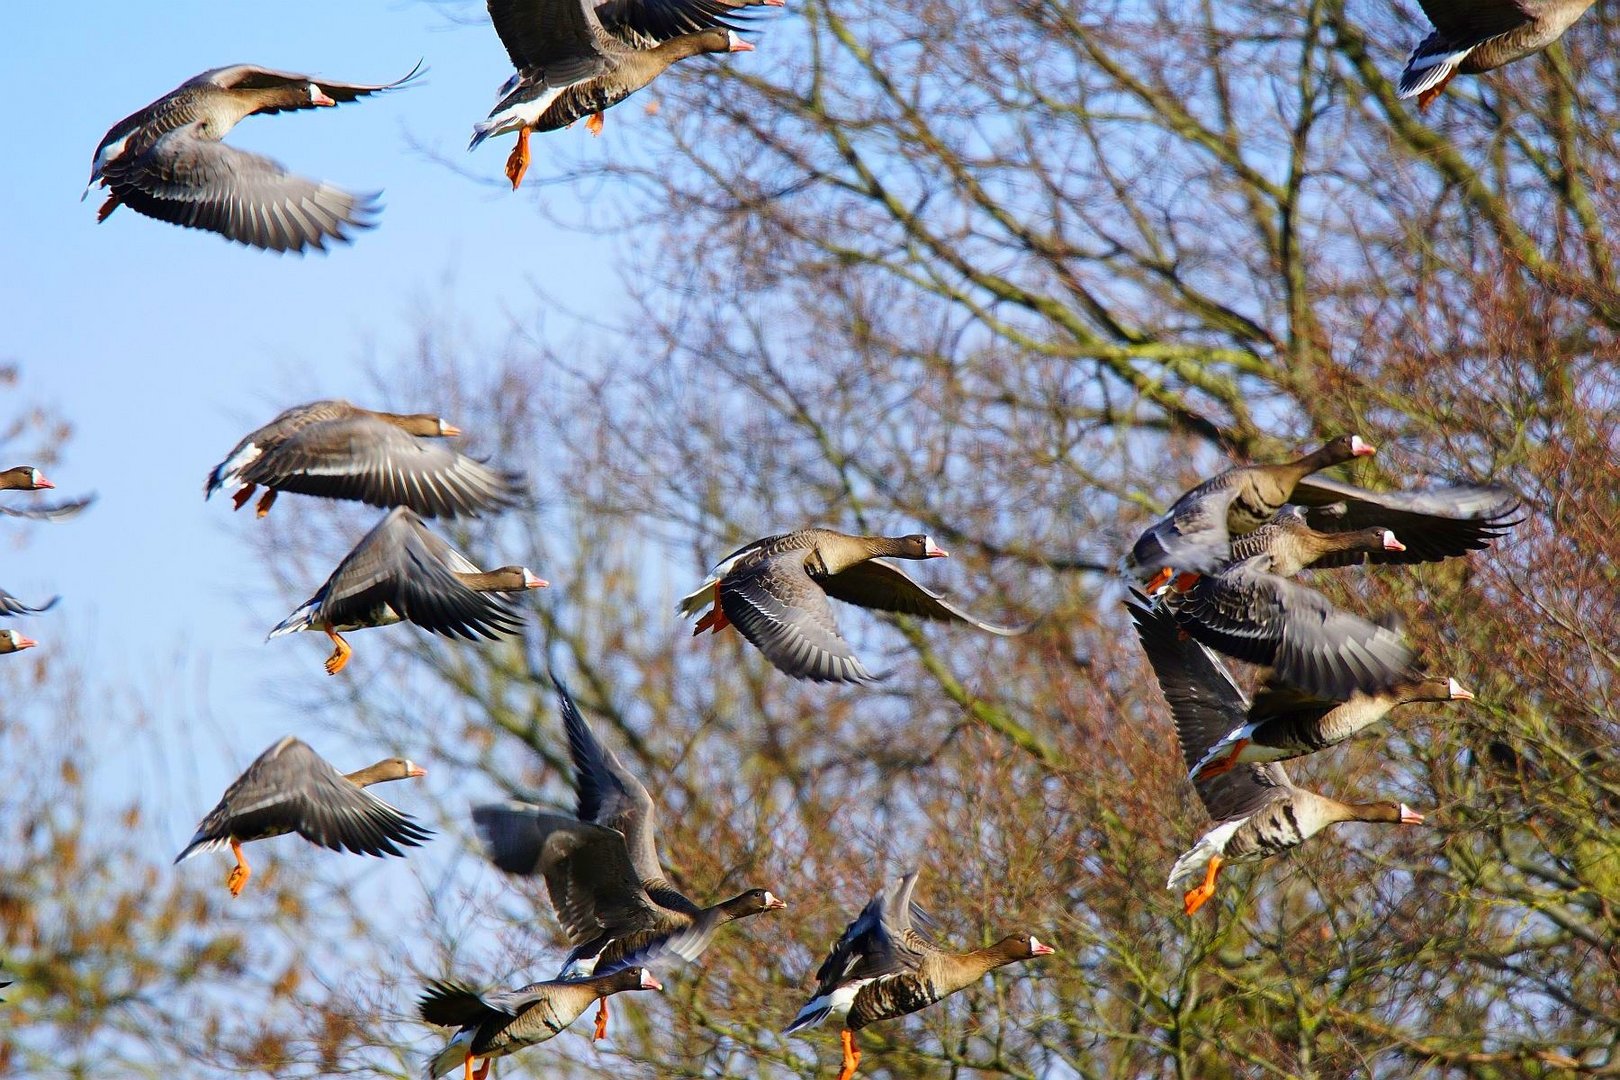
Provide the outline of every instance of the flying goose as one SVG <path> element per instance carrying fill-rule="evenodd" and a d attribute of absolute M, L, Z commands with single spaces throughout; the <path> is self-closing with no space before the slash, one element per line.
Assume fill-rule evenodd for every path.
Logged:
<path fill-rule="evenodd" d="M 709 608 L 696 625 L 694 635 L 735 625 L 778 669 L 795 678 L 823 681 L 864 682 L 873 678 L 838 631 L 828 597 L 869 608 L 927 619 L 962 622 L 993 634 L 1009 636 L 1021 633 L 1028 627 L 1007 627 L 984 622 L 913 580 L 881 556 L 920 560 L 947 556 L 928 536 L 919 534 L 898 537 L 854 536 L 819 527 L 759 539 L 730 554 L 717 566 L 713 577 L 679 602 L 679 612 L 687 617 Z"/>
<path fill-rule="evenodd" d="M 407 621 L 436 634 L 473 640 L 521 633 L 521 615 L 496 595 L 548 586 L 524 566 L 506 566 L 483 572 L 438 536 L 434 535 L 411 510 L 401 507 L 393 510 L 356 544 L 317 593 L 269 633 L 268 639 L 302 631 L 321 630 L 334 642 L 334 651 L 324 665 L 333 676 L 345 667 L 353 650 L 339 633 Z"/>
<path fill-rule="evenodd" d="M 1234 467 L 1204 481 L 1179 497 L 1164 516 L 1140 535 L 1127 558 L 1127 567 L 1135 574 L 1154 574 L 1146 589 L 1151 594 L 1178 573 L 1207 573 L 1228 560 L 1231 539 L 1255 531 L 1268 523 L 1291 498 L 1299 482 L 1316 471 L 1375 453 L 1375 448 L 1356 435 L 1345 435 L 1294 461 Z"/>
<path fill-rule="evenodd" d="M 1350 821 L 1421 824 L 1425 818 L 1401 803 L 1346 804 L 1293 785 L 1280 762 L 1242 765 L 1213 776 L 1201 775 L 1194 785 L 1214 824 L 1173 866 L 1166 888 L 1177 889 L 1197 879 L 1201 869 L 1204 880 L 1184 894 L 1184 911 L 1191 916 L 1213 895 L 1219 870 L 1225 863 L 1257 861 L 1294 848 L 1331 823 Z M 1251 705 L 1223 665 L 1198 642 L 1184 638 L 1173 616 L 1139 596 L 1126 604 L 1176 724 L 1178 740 L 1187 769 L 1194 770 L 1217 742 L 1245 723 Z"/>
<path fill-rule="evenodd" d="M 614 993 L 638 990 L 662 990 L 661 984 L 644 968 L 630 967 L 608 974 L 577 980 L 555 980 L 530 984 L 513 991 L 483 994 L 460 982 L 432 981 L 418 1003 L 419 1015 L 430 1025 L 459 1028 L 446 1047 L 429 1061 L 426 1072 L 428 1080 L 450 1073 L 458 1064 L 463 1067 L 465 1080 L 486 1080 L 494 1059 L 553 1038 L 580 1016 L 593 1001 L 600 1001 L 605 1010 L 606 999 Z M 483 1058 L 476 1072 L 473 1068 L 473 1060 Z"/>
<path fill-rule="evenodd" d="M 233 897 L 241 894 L 251 873 L 241 844 L 295 832 L 310 842 L 334 850 L 377 856 L 403 856 L 397 845 L 416 846 L 433 835 L 414 820 L 365 790 L 370 784 L 423 776 L 426 771 L 406 759 L 388 758 L 351 774 L 341 774 L 303 741 L 288 735 L 263 752 L 227 789 L 219 803 L 203 818 L 193 838 L 174 860 L 176 864 L 203 852 L 230 849 L 237 860 L 225 881 Z"/>
<path fill-rule="evenodd" d="M 1189 771 L 1189 780 L 1216 776 L 1240 764 L 1288 760 L 1335 746 L 1382 719 L 1394 708 L 1413 703 L 1474 700 L 1474 695 L 1453 678 L 1433 678 L 1411 674 L 1386 691 L 1369 694 L 1356 693 L 1343 700 L 1327 700 L 1309 695 L 1271 678 L 1253 698 L 1243 724 L 1218 739 Z"/>
<path fill-rule="evenodd" d="M 1594 0 L 1418 0 L 1435 29 L 1415 48 L 1403 71 L 1398 88 L 1399 98 L 1417 97 L 1420 109 L 1426 109 L 1441 93 L 1456 74 L 1479 74 L 1540 52 L 1557 40 L 1592 6 Z"/>
<path fill-rule="evenodd" d="M 324 247 L 326 239 L 348 242 L 347 228 L 368 228 L 377 209 L 376 195 L 355 195 L 328 184 L 294 175 L 269 158 L 225 146 L 221 141 L 240 120 L 251 115 L 336 105 L 402 86 L 418 75 L 420 64 L 403 78 L 389 84 L 350 84 L 241 63 L 204 72 L 113 126 L 98 145 L 86 194 L 98 184 L 111 190 L 96 219 L 103 222 L 120 204 L 161 221 L 213 231 L 242 244 L 280 252 Z"/>
<path fill-rule="evenodd" d="M 750 51 L 752 47 L 736 36 L 730 18 L 744 5 L 717 0 L 615 0 L 599 5 L 590 0 L 486 0 L 491 20 L 518 74 L 501 87 L 501 97 L 487 119 L 476 124 L 469 150 L 491 136 L 515 131 L 519 137 L 504 170 L 515 191 L 530 163 L 529 132 L 565 126 L 572 118 L 610 106 L 648 83 L 677 60 L 703 52 Z M 572 101 L 556 113 L 549 110 L 570 88 L 581 88 Z M 592 131 L 601 129 L 599 115 Z"/>
<path fill-rule="evenodd" d="M 603 974 L 628 965 L 653 963 L 670 955 L 692 963 L 705 951 L 719 927 L 733 920 L 788 906 L 768 890 L 755 888 L 708 907 L 699 906 L 669 882 L 657 855 L 656 806 L 646 787 L 592 731 L 561 681 L 554 678 L 575 769 L 576 815 L 571 817 L 517 802 L 479 806 L 472 813 L 489 858 L 502 870 L 518 876 L 543 876 L 558 919 L 573 946 L 558 978 Z M 602 1001 L 593 1038 L 604 1037 L 609 1010 Z"/>
<path fill-rule="evenodd" d="M 269 423 L 245 436 L 207 478 L 205 499 L 222 488 L 239 487 L 232 501 L 239 511 L 260 484 L 267 488 L 257 506 L 257 515 L 264 518 L 280 491 L 359 501 L 385 508 L 404 506 L 425 517 L 471 515 L 512 507 L 523 499 L 523 479 L 516 473 L 500 472 L 455 451 L 441 440 L 461 435 L 461 429 L 433 414 L 397 414 L 360 408 L 342 400 L 323 400 L 287 409 Z"/>
<path fill-rule="evenodd" d="M 847 927 L 817 971 L 817 990 L 785 1031 L 787 1035 L 815 1025 L 830 1017 L 841 1022 L 842 1067 L 837 1080 L 852 1080 L 862 1055 L 854 1040 L 855 1032 L 870 1024 L 915 1012 L 980 981 L 987 972 L 1011 963 L 1052 954 L 1056 951 L 1029 933 L 1014 933 L 987 947 L 962 953 L 943 951 L 914 929 L 912 896 L 919 874 L 915 869 L 881 890 Z"/>

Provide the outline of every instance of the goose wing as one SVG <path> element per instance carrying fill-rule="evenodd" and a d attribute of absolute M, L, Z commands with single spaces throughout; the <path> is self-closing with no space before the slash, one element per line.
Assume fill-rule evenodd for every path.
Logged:
<path fill-rule="evenodd" d="M 1165 568 L 1201 572 L 1213 569 L 1227 560 L 1230 539 L 1227 524 L 1228 510 L 1237 493 L 1236 484 L 1214 482 L 1218 477 L 1182 495 L 1164 517 L 1144 531 L 1134 544 L 1127 563 L 1134 572 L 1146 575 Z"/>
<path fill-rule="evenodd" d="M 1127 603 L 1143 647 L 1174 720 L 1184 761 L 1189 770 L 1205 756 L 1207 750 L 1234 728 L 1245 722 L 1249 703 L 1227 668 L 1199 642 L 1182 637 L 1176 617 L 1137 594 Z M 1288 797 L 1289 779 L 1279 763 L 1243 765 L 1216 776 L 1199 779 L 1194 786 L 1213 821 L 1221 822 L 1245 818 L 1275 799 Z"/>
<path fill-rule="evenodd" d="M 1252 663 L 1273 666 L 1282 681 L 1318 696 L 1342 700 L 1357 691 L 1372 693 L 1393 687 L 1409 670 L 1415 654 L 1399 632 L 1344 611 L 1313 590 L 1267 572 L 1270 556 L 1258 556 L 1232 565 L 1220 573 L 1203 575 L 1176 607 L 1176 619 L 1189 634 L 1218 651 Z"/>
<path fill-rule="evenodd" d="M 656 809 L 653 799 L 641 781 L 624 766 L 616 754 L 603 744 L 580 713 L 566 686 L 553 674 L 575 771 L 578 818 L 621 832 L 636 874 L 642 882 L 661 881 L 664 875 L 656 853 Z"/>
<path fill-rule="evenodd" d="M 1427 18 L 1455 49 L 1473 47 L 1533 22 L 1534 17 L 1523 0 L 1418 0 Z"/>
<path fill-rule="evenodd" d="M 608 0 L 595 6 L 596 16 L 607 32 L 638 49 L 646 49 L 681 36 L 714 28 L 741 31 L 752 14 L 744 9 L 762 4 L 764 0 L 756 0 L 752 3 L 733 3 L 726 0 Z"/>
<path fill-rule="evenodd" d="M 601 73 L 609 64 L 601 48 L 608 39 L 589 0 L 488 0 L 487 7 L 494 27 L 508 53 L 514 67 L 529 80 L 554 89 L 568 86 Z"/>
<path fill-rule="evenodd" d="M 256 65 L 243 64 L 214 69 L 191 80 L 191 85 L 204 84 L 228 90 L 254 90 L 313 85 L 334 102 L 338 104 L 350 103 L 362 97 L 399 88 L 419 77 L 424 69 L 420 60 L 404 77 L 384 84 L 360 84 L 331 80 L 311 75 L 277 70 Z M 317 107 L 313 101 L 307 99 L 296 104 L 277 104 L 256 110 L 262 115 Z"/>
<path fill-rule="evenodd" d="M 358 501 L 385 508 L 404 506 L 427 518 L 474 515 L 511 507 L 521 501 L 525 489 L 521 475 L 498 471 L 455 450 L 443 439 L 415 437 L 393 423 L 362 414 L 307 424 L 265 452 L 241 472 L 241 482 L 261 484 L 287 492 Z"/>
<path fill-rule="evenodd" d="M 95 495 L 40 505 L 25 507 L 16 507 L 0 504 L 0 515 L 15 517 L 31 520 L 65 520 L 75 516 L 97 500 Z"/>
<path fill-rule="evenodd" d="M 790 550 L 749 562 L 723 577 L 716 587 L 725 617 L 779 669 L 793 677 L 818 681 L 866 682 L 873 678 L 838 632 L 826 591 L 809 576 L 805 566 L 805 550 Z"/>
<path fill-rule="evenodd" d="M 1521 502 L 1504 488 L 1487 486 L 1457 486 L 1414 492 L 1373 492 L 1317 475 L 1302 481 L 1293 492 L 1293 502 L 1308 507 L 1304 514 L 1310 527 L 1323 532 L 1344 532 L 1379 526 L 1392 530 L 1405 546 L 1405 551 L 1346 552 L 1330 553 L 1311 565 L 1321 567 L 1334 567 L 1362 563 L 1407 564 L 1440 560 L 1483 549 L 1517 523 Z"/>
<path fill-rule="evenodd" d="M 623 835 L 612 829 L 550 812 L 528 804 L 513 802 L 480 806 L 473 810 L 473 818 L 488 855 L 498 868 L 518 876 L 543 876 L 559 921 L 575 947 L 601 937 L 666 928 L 671 916 L 657 905 L 642 886 L 626 848 Z"/>
<path fill-rule="evenodd" d="M 348 230 L 370 228 L 377 206 L 375 194 L 354 195 L 333 185 L 292 174 L 274 160 L 198 137 L 198 124 L 191 123 L 163 134 L 141 153 L 125 154 L 105 164 L 103 175 L 113 193 L 101 213 L 102 219 L 120 202 L 150 217 L 186 227 L 213 231 L 242 244 L 277 251 L 301 251 L 310 245 L 322 250 L 327 240 L 349 242 Z"/>
<path fill-rule="evenodd" d="M 53 597 L 43 605 L 37 607 L 28 605 L 4 589 L 0 589 L 0 616 L 13 616 L 39 614 L 55 606 L 60 597 Z"/>
<path fill-rule="evenodd" d="M 983 621 L 917 582 L 897 566 L 883 559 L 870 559 L 822 580 L 821 587 L 828 596 L 863 607 L 934 620 L 962 622 L 988 632 L 1003 636 L 1015 636 L 1028 630 L 1029 626 L 1009 627 Z"/>

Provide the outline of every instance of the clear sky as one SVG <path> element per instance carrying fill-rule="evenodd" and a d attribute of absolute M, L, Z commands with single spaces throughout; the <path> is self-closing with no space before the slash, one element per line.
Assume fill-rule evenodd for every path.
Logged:
<path fill-rule="evenodd" d="M 532 315 L 536 280 L 565 303 L 616 280 L 612 242 L 550 225 L 535 201 L 563 220 L 577 220 L 573 193 L 557 188 L 512 193 L 498 180 L 510 139 L 465 152 L 472 123 L 486 114 L 511 66 L 487 22 L 457 25 L 436 5 L 367 0 L 296 6 L 173 0 L 154 5 L 92 0 L 81 4 L 21 4 L 8 13 L 0 144 L 6 147 L 0 268 L 1 358 L 20 363 L 23 379 L 14 400 L 51 404 L 77 428 L 62 462 L 49 470 L 63 494 L 99 491 L 97 506 L 75 521 L 39 527 L 21 550 L 8 545 L 1 585 L 28 601 L 62 593 L 59 608 L 21 626 L 45 645 L 28 658 L 49 663 L 49 649 L 67 649 L 110 688 L 132 685 L 156 714 L 156 738 L 182 737 L 197 754 L 196 776 L 156 778 L 182 808 L 159 807 L 176 846 L 233 774 L 280 733 L 315 734 L 271 690 L 326 678 L 318 663 L 325 644 L 302 638 L 264 643 L 265 632 L 319 585 L 281 596 L 254 560 L 245 536 L 257 523 L 219 498 L 202 500 L 204 476 L 241 436 L 289 404 L 320 397 L 353 396 L 370 405 L 368 357 L 381 364 L 409 347 L 418 313 L 451 280 L 456 294 L 444 302 L 498 340 L 512 314 Z M 113 123 L 205 69 L 244 61 L 356 82 L 385 82 L 403 75 L 421 58 L 429 72 L 405 90 L 337 108 L 246 119 L 229 137 L 230 144 L 269 155 L 296 172 L 358 190 L 384 190 L 380 226 L 323 255 L 277 256 L 120 210 L 98 226 L 99 192 L 79 202 L 97 142 Z M 629 116 L 585 152 L 605 154 L 634 130 Z M 578 128 L 535 140 L 536 174 L 543 171 L 547 139 L 590 139 Z M 137 722 L 115 709 L 104 720 L 110 736 Z M 149 748 L 148 772 L 174 756 Z M 455 9 L 477 18 L 481 4 Z"/>

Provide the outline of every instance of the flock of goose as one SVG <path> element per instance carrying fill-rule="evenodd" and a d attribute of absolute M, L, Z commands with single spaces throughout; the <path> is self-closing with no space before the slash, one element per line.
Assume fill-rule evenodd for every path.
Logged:
<path fill-rule="evenodd" d="M 97 217 L 102 222 L 121 205 L 158 220 L 218 233 L 239 243 L 280 252 L 323 248 L 328 240 L 347 242 L 351 230 L 371 227 L 378 209 L 377 193 L 357 194 L 291 173 L 276 161 L 222 144 L 235 124 L 250 115 L 333 106 L 402 87 L 420 74 L 420 64 L 398 81 L 380 84 L 347 83 L 244 63 L 205 71 L 113 126 L 97 146 L 85 197 L 97 184 L 109 191 Z M 604 111 L 643 89 L 677 62 L 698 55 L 753 51 L 754 46 L 739 36 L 756 8 L 784 6 L 779 0 L 486 0 L 492 23 L 516 71 L 499 89 L 499 99 L 487 118 L 475 124 L 469 150 L 495 135 L 517 134 L 504 170 L 515 191 L 530 164 L 529 134 L 557 130 L 583 119 L 594 135 L 602 130 Z M 1398 93 L 1428 107 L 1457 73 L 1481 74 L 1551 46 L 1595 0 L 1419 0 L 1435 29 L 1415 48 L 1401 76 Z"/>
<path fill-rule="evenodd" d="M 1352 434 L 1293 461 L 1235 467 L 1188 491 L 1136 541 L 1124 564 L 1136 586 L 1126 604 L 1175 720 L 1185 763 L 1214 824 L 1171 869 L 1170 888 L 1203 879 L 1184 895 L 1189 916 L 1212 896 L 1221 865 L 1276 855 L 1337 821 L 1422 823 L 1422 816 L 1399 803 L 1346 804 L 1291 785 L 1280 762 L 1337 745 L 1407 702 L 1470 700 L 1457 679 L 1423 674 L 1397 620 L 1354 615 L 1291 578 L 1305 569 L 1437 561 L 1482 550 L 1516 523 L 1519 501 L 1499 487 L 1459 486 L 1409 492 L 1373 492 L 1317 474 L 1375 451 Z M 513 801 L 475 807 L 471 819 L 490 861 L 513 877 L 542 879 L 571 950 L 556 977 L 506 992 L 485 992 L 451 978 L 429 984 L 418 1006 L 423 1021 L 457 1030 L 427 1067 L 430 1078 L 455 1070 L 482 1079 L 492 1059 L 553 1037 L 597 1002 L 596 1039 L 607 1034 L 608 996 L 662 987 L 652 971 L 672 961 L 697 962 L 723 924 L 788 906 L 763 887 L 705 906 L 675 888 L 658 859 L 655 804 L 645 784 L 600 740 L 554 676 L 574 773 L 576 805 L 572 816 Z M 259 517 L 283 491 L 367 503 L 387 510 L 308 602 L 270 633 L 320 630 L 336 645 L 325 669 L 337 675 L 354 653 L 340 633 L 406 621 L 443 636 L 491 637 L 520 631 L 522 615 L 505 596 L 547 584 L 521 565 L 484 572 L 427 528 L 422 519 L 504 510 L 525 501 L 524 480 L 461 454 L 448 443 L 460 430 L 433 414 L 396 415 L 327 400 L 289 409 L 242 440 L 209 475 L 205 493 L 233 489 L 238 510 L 260 490 Z M 927 561 L 947 556 L 929 536 L 856 536 L 813 527 L 758 540 L 727 556 L 677 610 L 699 618 L 693 635 L 734 627 L 786 676 L 820 682 L 866 683 L 874 679 L 840 632 L 829 600 L 1011 636 L 1027 629 L 984 622 L 912 578 L 891 559 Z M 330 849 L 396 857 L 432 833 L 367 790 L 373 784 L 424 775 L 416 763 L 394 757 L 345 775 L 290 735 L 264 752 L 229 788 L 176 860 L 228 848 L 236 859 L 225 884 L 237 896 L 250 877 L 243 843 L 293 832 Z M 789 1034 L 831 1018 L 842 1025 L 842 1080 L 850 1080 L 860 1060 L 854 1033 L 868 1024 L 915 1011 L 974 983 L 992 968 L 1053 953 L 1034 933 L 1019 930 L 985 949 L 951 953 L 923 931 L 934 923 L 913 901 L 915 870 L 882 888 L 833 946 Z M 1216 652 L 1268 669 L 1252 702 L 1239 688 Z"/>
<path fill-rule="evenodd" d="M 1358 436 L 1344 436 L 1295 461 L 1235 467 L 1186 492 L 1135 544 L 1124 565 L 1134 583 L 1126 605 L 1174 718 L 1187 773 L 1214 822 L 1170 871 L 1189 916 L 1212 897 L 1221 866 L 1284 852 L 1335 821 L 1421 823 L 1424 817 L 1399 802 L 1345 803 L 1293 786 L 1280 762 L 1337 745 L 1405 703 L 1470 700 L 1457 679 L 1423 673 L 1397 619 L 1348 613 L 1292 578 L 1304 569 L 1436 561 L 1477 552 L 1514 525 L 1519 502 L 1502 489 L 1476 486 L 1374 493 L 1317 474 L 1375 451 Z M 424 1022 L 457 1030 L 427 1065 L 429 1078 L 455 1071 L 483 1080 L 493 1059 L 551 1038 L 597 1003 L 595 1038 L 606 1035 L 611 994 L 662 988 L 652 970 L 674 960 L 697 962 L 721 925 L 788 906 L 763 887 L 705 906 L 674 887 L 659 862 L 653 797 L 581 716 L 566 688 L 554 678 L 578 796 L 572 816 L 517 802 L 475 807 L 472 822 L 492 863 L 514 877 L 542 879 L 572 950 L 555 978 L 496 993 L 451 978 L 429 984 L 418 1004 Z M 205 494 L 232 489 L 238 510 L 261 488 L 260 518 L 282 492 L 361 502 L 386 511 L 310 599 L 269 634 L 319 631 L 333 642 L 326 672 L 340 674 L 354 653 L 343 633 L 405 621 L 446 637 L 493 638 L 521 631 L 523 614 L 512 598 L 548 584 L 520 564 L 484 571 L 430 530 L 424 520 L 503 512 L 527 500 L 524 479 L 456 451 L 457 427 L 432 414 L 397 415 L 325 400 L 290 409 L 242 440 L 209 475 Z M 344 103 L 410 83 L 349 84 L 243 64 L 204 72 L 112 128 L 97 149 L 90 183 L 109 190 L 99 220 L 124 204 L 142 214 L 266 249 L 301 252 L 370 225 L 376 199 L 291 174 L 272 160 L 224 146 L 220 140 L 245 116 Z M 815 527 L 763 538 L 734 551 L 678 607 L 700 634 L 734 627 L 787 677 L 862 684 L 874 678 L 839 631 L 831 601 L 1012 636 L 1028 628 L 984 622 L 888 561 L 945 558 L 930 536 L 854 536 Z M 687 56 L 751 50 L 737 34 L 752 9 L 778 0 L 488 0 L 489 15 L 517 70 L 471 142 L 516 132 L 506 174 L 516 189 L 529 163 L 528 135 L 586 121 L 599 132 L 602 114 Z M 833 945 L 789 1034 L 830 1019 L 841 1025 L 842 1080 L 853 1077 L 861 1056 L 853 1036 L 868 1024 L 912 1013 L 972 984 L 993 968 L 1054 953 L 1027 929 L 980 950 L 950 952 L 927 931 L 937 924 L 914 900 L 916 870 L 883 885 Z M 433 833 L 371 793 L 371 785 L 424 775 L 417 763 L 394 757 L 345 775 L 291 735 L 264 751 L 226 791 L 175 861 L 229 849 L 235 860 L 225 883 L 238 896 L 251 874 L 242 844 L 292 832 L 331 850 L 398 857 Z M 1399 89 L 1427 106 L 1455 73 L 1483 72 L 1547 47 L 1590 6 L 1590 0 L 1421 0 L 1436 29 L 1411 56 Z M 1256 695 L 1245 695 L 1218 654 L 1265 668 Z M 0 472 L 0 490 L 51 488 L 36 468 Z M 0 513 L 54 519 L 84 508 L 81 500 L 29 510 L 0 505 Z M 0 614 L 35 614 L 35 609 L 0 591 Z M 10 629 L 0 634 L 0 653 L 36 645 Z"/>

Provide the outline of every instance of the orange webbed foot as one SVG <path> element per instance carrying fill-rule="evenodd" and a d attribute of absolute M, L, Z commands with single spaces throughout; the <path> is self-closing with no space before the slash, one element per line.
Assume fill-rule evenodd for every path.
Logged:
<path fill-rule="evenodd" d="M 1444 76 L 1437 84 L 1418 95 L 1418 104 L 1420 112 L 1426 111 L 1435 100 L 1439 98 L 1455 74 L 1455 68 Z"/>
<path fill-rule="evenodd" d="M 493 1058 L 484 1058 L 476 1071 L 471 1073 L 472 1080 L 485 1080 L 492 1068 Z M 469 1055 L 469 1066 L 472 1059 L 471 1055 Z"/>
<path fill-rule="evenodd" d="M 1201 885 L 1187 892 L 1184 896 L 1184 911 L 1190 917 L 1214 894 L 1216 881 L 1223 860 L 1219 855 L 1211 857 L 1207 867 L 1205 880 Z"/>
<path fill-rule="evenodd" d="M 1149 596 L 1154 596 L 1169 583 L 1175 576 L 1175 569 L 1166 567 L 1160 570 L 1146 583 L 1145 590 Z"/>
<path fill-rule="evenodd" d="M 599 1003 L 599 1008 L 595 1020 L 595 1027 L 592 1037 L 593 1042 L 606 1038 L 609 1010 L 605 997 Z"/>
<path fill-rule="evenodd" d="M 256 489 L 255 485 L 249 484 L 238 491 L 233 497 L 233 509 L 239 511 L 250 499 Z"/>
<path fill-rule="evenodd" d="M 600 136 L 604 126 L 604 117 L 602 112 L 598 111 L 590 115 L 585 122 L 586 127 L 594 137 Z"/>
<path fill-rule="evenodd" d="M 1229 753 L 1205 766 L 1198 774 L 1198 779 L 1217 776 L 1228 772 L 1236 766 L 1243 751 L 1249 744 L 1249 740 L 1241 739 L 1236 742 Z"/>
<path fill-rule="evenodd" d="M 256 510 L 256 517 L 263 518 L 268 515 L 271 507 L 275 501 L 278 493 L 272 488 L 267 490 L 257 503 Z"/>
<path fill-rule="evenodd" d="M 1176 592 L 1185 593 L 1191 590 L 1202 577 L 1199 573 L 1190 572 L 1176 574 L 1172 587 Z"/>
<path fill-rule="evenodd" d="M 730 624 L 722 608 L 717 592 L 713 607 L 699 620 L 694 629 L 693 636 L 700 634 L 707 630 L 717 633 L 727 628 Z"/>
<path fill-rule="evenodd" d="M 507 161 L 504 172 L 514 191 L 518 189 L 531 161 L 529 145 L 530 129 L 522 126 L 518 131 L 517 142 Z"/>
<path fill-rule="evenodd" d="M 841 1034 L 842 1052 L 842 1068 L 836 1080 L 852 1080 L 858 1067 L 861 1056 L 861 1052 L 854 1042 L 854 1032 L 844 1028 Z"/>
<path fill-rule="evenodd" d="M 246 859 L 240 843 L 233 838 L 230 842 L 231 849 L 237 861 L 237 865 L 232 868 L 227 877 L 226 884 L 234 899 L 238 897 L 244 889 L 251 874 L 251 869 Z"/>
<path fill-rule="evenodd" d="M 353 652 L 352 647 L 328 625 L 324 631 L 334 643 L 335 647 L 334 651 L 325 662 L 325 669 L 329 675 L 336 675 L 346 666 Z"/>

